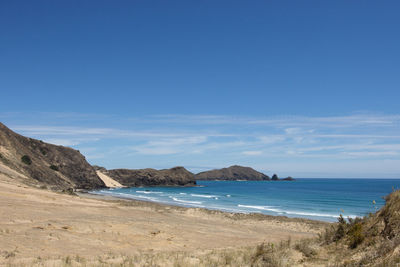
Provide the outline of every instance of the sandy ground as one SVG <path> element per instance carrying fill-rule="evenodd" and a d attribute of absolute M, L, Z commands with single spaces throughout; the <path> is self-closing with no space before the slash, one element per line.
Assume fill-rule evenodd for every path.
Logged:
<path fill-rule="evenodd" d="M 175 207 L 146 202 L 115 200 L 84 195 L 73 196 L 30 187 L 20 184 L 0 173 L 0 266 L 11 260 L 56 257 L 64 257 L 70 255 L 100 256 L 104 254 L 129 255 L 140 253 L 179 251 L 190 253 L 210 249 L 231 248 L 256 245 L 262 242 L 278 242 L 289 238 L 293 240 L 315 236 L 327 224 L 318 222 L 296 219 L 288 219 L 270 216 L 234 214 L 200 209 Z"/>
<path fill-rule="evenodd" d="M 112 188 L 118 188 L 125 187 L 107 175 L 99 171 L 96 171 L 96 172 L 100 179 L 104 182 L 107 187 Z"/>

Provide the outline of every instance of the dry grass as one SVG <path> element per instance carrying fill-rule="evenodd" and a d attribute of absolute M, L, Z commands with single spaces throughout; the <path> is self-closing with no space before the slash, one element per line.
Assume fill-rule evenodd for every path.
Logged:
<path fill-rule="evenodd" d="M 222 249 L 202 250 L 186 252 L 182 251 L 174 252 L 136 251 L 128 255 L 109 253 L 96 257 L 86 257 L 82 255 L 72 255 L 59 257 L 35 258 L 19 258 L 15 256 L 18 252 L 17 248 L 13 251 L 5 251 L 1 255 L 4 259 L 5 266 L 41 266 L 45 267 L 60 266 L 164 266 L 178 267 L 195 266 L 228 266 L 232 267 L 247 266 L 255 267 L 318 266 L 392 266 L 398 266 L 400 262 L 399 246 L 400 242 L 400 237 L 395 237 L 391 239 L 384 238 L 379 234 L 368 232 L 364 240 L 355 248 L 351 247 L 352 237 L 365 232 L 362 227 L 366 227 L 370 221 L 352 220 L 344 222 L 339 218 L 339 223 L 329 226 L 325 233 L 321 234 L 319 238 L 313 238 L 298 240 L 292 244 L 291 238 L 279 243 L 262 243 L 256 246 Z M 374 229 L 371 225 L 370 229 Z"/>
<path fill-rule="evenodd" d="M 7 258 L 6 266 L 41 266 L 45 267 L 60 266 L 155 266 L 168 266 L 175 267 L 198 266 L 229 266 L 233 267 L 246 266 L 250 266 L 259 267 L 263 266 L 280 267 L 292 266 L 295 262 L 290 258 L 292 250 L 290 239 L 279 244 L 267 243 L 263 243 L 255 247 L 249 247 L 226 249 L 219 249 L 204 251 L 199 251 L 194 253 L 186 252 L 138 252 L 131 255 L 118 255 L 111 253 L 96 257 L 85 257 L 81 255 L 73 255 L 61 257 L 34 258 L 22 259 L 11 257 Z"/>
<path fill-rule="evenodd" d="M 349 219 L 347 221 L 341 216 L 337 223 L 328 227 L 324 233 L 320 235 L 318 240 L 320 245 L 319 250 L 325 249 L 331 255 L 329 261 L 334 263 L 338 266 L 400 266 L 400 191 L 395 191 L 386 198 L 386 203 L 384 207 L 376 213 L 363 218 Z"/>
<path fill-rule="evenodd" d="M 301 240 L 295 244 L 295 249 L 300 252 L 307 258 L 311 258 L 317 255 L 317 249 L 316 249 L 311 245 L 316 241 L 312 239 L 304 239 L 306 240 Z"/>

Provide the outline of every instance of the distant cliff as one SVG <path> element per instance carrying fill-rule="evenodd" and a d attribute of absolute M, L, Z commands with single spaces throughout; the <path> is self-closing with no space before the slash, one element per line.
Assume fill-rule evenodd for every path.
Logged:
<path fill-rule="evenodd" d="M 290 176 L 285 178 L 280 178 L 276 175 L 278 174 L 273 174 L 272 178 L 270 179 L 273 181 L 294 181 L 295 179 Z"/>
<path fill-rule="evenodd" d="M 246 167 L 235 165 L 227 168 L 217 169 L 198 173 L 194 176 L 198 180 L 270 180 L 270 177 L 249 167 Z"/>
<path fill-rule="evenodd" d="M 192 186 L 197 185 L 193 174 L 185 169 L 184 167 L 176 167 L 169 169 L 157 170 L 149 168 L 145 169 L 119 169 L 107 170 L 104 168 L 95 166 L 97 170 L 107 175 L 124 186 L 130 187 L 147 186 Z"/>
<path fill-rule="evenodd" d="M 201 172 L 195 175 L 196 180 L 249 180 L 260 181 L 264 180 L 279 181 L 294 181 L 295 179 L 289 176 L 289 177 L 281 179 L 275 174 L 270 178 L 269 176 L 255 170 L 249 167 L 237 166 L 239 165 L 235 165 L 227 168 L 217 169 Z"/>
<path fill-rule="evenodd" d="M 93 167 L 88 163 L 83 155 L 78 151 L 68 147 L 60 146 L 49 144 L 39 140 L 25 137 L 14 132 L 0 122 L 0 164 L 15 171 L 25 178 L 23 182 L 47 187 L 54 190 L 78 189 L 94 189 L 106 187 L 105 185 L 97 175 Z"/>

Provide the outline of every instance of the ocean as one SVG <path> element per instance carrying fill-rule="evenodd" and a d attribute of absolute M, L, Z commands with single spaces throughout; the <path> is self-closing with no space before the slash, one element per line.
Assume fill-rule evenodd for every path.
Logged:
<path fill-rule="evenodd" d="M 305 218 L 332 222 L 337 221 L 337 217 L 341 214 L 345 217 L 360 217 L 376 211 L 384 205 L 384 197 L 394 190 L 400 189 L 400 179 L 308 179 L 304 178 L 293 181 L 197 181 L 198 187 L 151 187 L 106 189 L 90 192 L 94 194 L 109 195 L 117 197 L 155 202 L 187 207 L 197 207 L 231 212 L 246 213 L 259 213 L 292 217 Z"/>

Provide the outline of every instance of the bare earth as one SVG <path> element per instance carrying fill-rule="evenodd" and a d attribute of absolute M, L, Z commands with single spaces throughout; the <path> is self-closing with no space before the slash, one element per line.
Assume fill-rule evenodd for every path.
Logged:
<path fill-rule="evenodd" d="M 124 255 L 128 257 L 151 253 L 183 252 L 189 255 L 216 249 L 234 249 L 257 245 L 263 242 L 277 243 L 290 237 L 293 241 L 303 238 L 314 237 L 327 224 L 313 221 L 257 215 L 244 215 L 190 208 L 175 207 L 145 202 L 117 200 L 97 197 L 86 194 L 75 196 L 57 193 L 31 187 L 19 183 L 0 172 L 0 265 L 33 265 L 46 259 L 64 259 L 66 263 L 70 257 L 98 258 L 104 255 Z M 57 266 L 60 261 L 54 260 L 53 265 Z"/>

